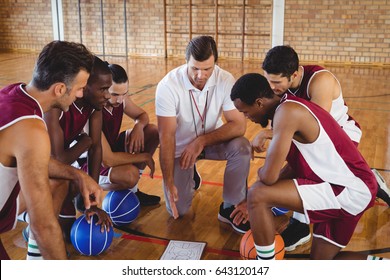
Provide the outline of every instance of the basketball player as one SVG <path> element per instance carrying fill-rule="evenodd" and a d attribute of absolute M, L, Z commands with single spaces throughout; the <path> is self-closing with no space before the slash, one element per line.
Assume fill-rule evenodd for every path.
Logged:
<path fill-rule="evenodd" d="M 132 101 L 128 92 L 129 88 L 128 77 L 125 70 L 119 64 L 110 64 L 109 67 L 112 74 L 113 83 L 109 89 L 110 97 L 102 112 L 103 118 L 102 151 L 103 149 L 103 165 L 106 167 L 101 170 L 100 183 L 106 183 L 114 185 L 113 189 L 126 187 L 131 189 L 136 195 L 143 206 L 160 204 L 160 196 L 149 195 L 139 190 L 137 183 L 146 166 L 151 170 L 150 176 L 153 178 L 153 174 L 155 169 L 155 164 L 152 157 L 159 143 L 157 126 L 149 123 L 149 115 Z M 119 133 L 121 127 L 124 114 L 134 120 L 135 124 L 133 128 Z"/>
<path fill-rule="evenodd" d="M 277 46 L 268 51 L 262 65 L 265 76 L 275 94 L 281 97 L 286 92 L 315 103 L 330 113 L 343 129 L 354 143 L 357 146 L 360 141 L 362 133 L 359 124 L 352 117 L 348 115 L 348 109 L 343 98 L 341 86 L 336 77 L 329 71 L 317 65 L 300 66 L 298 56 L 294 49 L 289 46 Z M 303 223 L 304 217 L 299 213 L 294 212 L 289 225 L 286 230 L 281 233 L 285 241 L 286 251 L 294 250 L 298 245 L 302 245 L 310 240 L 310 230 L 308 225 Z M 255 151 L 260 152 L 264 151 L 264 145 L 266 140 L 272 138 L 272 129 L 265 129 L 252 141 L 252 145 Z M 387 187 L 385 182 L 377 170 L 373 170 L 379 186 L 377 196 L 390 205 L 390 191 Z"/>
<path fill-rule="evenodd" d="M 265 123 L 264 120 L 272 120 L 273 135 L 264 165 L 258 171 L 258 181 L 251 186 L 248 193 L 248 211 L 256 248 L 259 260 L 273 259 L 275 254 L 275 228 L 271 206 L 284 207 L 304 214 L 307 223 L 313 223 L 313 238 L 310 259 L 367 259 L 366 255 L 350 252 L 340 252 L 348 243 L 360 218 L 367 209 L 373 206 L 378 186 L 374 175 L 350 138 L 330 114 L 316 104 L 287 93 L 280 99 L 272 90 L 266 78 L 259 74 L 246 74 L 237 80 L 232 89 L 231 98 L 239 111 L 244 113 L 252 122 Z M 287 159 L 287 166 L 282 167 Z"/>
<path fill-rule="evenodd" d="M 89 175 L 97 182 L 99 181 L 100 168 L 102 160 L 101 133 L 102 131 L 102 110 L 110 96 L 108 90 L 112 83 L 112 78 L 111 73 L 106 63 L 95 55 L 92 71 L 83 92 L 83 96 L 73 102 L 67 112 L 63 112 L 59 109 L 55 108 L 46 113 L 44 119 L 47 125 L 50 137 L 53 157 L 62 162 L 70 165 L 76 161 L 84 152 L 88 152 L 87 163 L 87 170 Z M 60 221 L 63 226 L 65 237 L 69 237 L 70 228 L 76 217 L 75 207 L 72 201 L 77 194 L 77 190 L 71 188 L 66 199 L 60 214 Z M 110 218 L 105 212 L 97 207 L 92 208 L 99 217 L 103 224 L 107 226 L 112 225 Z M 88 121 L 88 134 L 83 130 Z M 76 142 L 72 147 L 71 144 L 75 141 Z"/>
<path fill-rule="evenodd" d="M 83 45 L 64 41 L 53 41 L 45 46 L 39 55 L 33 72 L 33 76 L 29 84 L 19 83 L 7 86 L 0 91 L 0 159 L 0 198 L 0 234 L 15 228 L 17 215 L 28 210 L 30 221 L 30 235 L 27 259 L 67 259 L 65 245 L 57 218 L 60 208 L 68 190 L 69 182 L 78 187 L 87 209 L 101 202 L 101 188 L 85 173 L 50 158 L 50 141 L 42 114 L 52 108 L 61 111 L 67 111 L 74 100 L 81 97 L 93 64 L 93 56 Z M 0 259 L 10 259 L 0 240 Z"/>
<path fill-rule="evenodd" d="M 189 211 L 192 202 L 195 183 L 194 176 L 194 166 L 197 159 L 220 160 L 228 160 L 224 175 L 223 200 L 219 209 L 218 220 L 230 224 L 238 233 L 245 233 L 249 228 L 249 223 L 241 216 L 247 216 L 245 203 L 247 190 L 246 184 L 251 156 L 249 141 L 243 136 L 246 129 L 246 121 L 243 115 L 237 111 L 229 97 L 230 92 L 234 82 L 234 76 L 217 66 L 218 55 L 215 40 L 209 36 L 200 36 L 192 39 L 189 43 L 186 50 L 186 64 L 171 71 L 159 82 L 156 92 L 156 111 L 160 140 L 160 161 L 163 177 L 163 184 L 167 210 L 175 219 Z M 240 212 L 235 216 L 231 215 L 236 206 Z M 225 118 L 226 122 L 222 122 L 222 113 Z"/>

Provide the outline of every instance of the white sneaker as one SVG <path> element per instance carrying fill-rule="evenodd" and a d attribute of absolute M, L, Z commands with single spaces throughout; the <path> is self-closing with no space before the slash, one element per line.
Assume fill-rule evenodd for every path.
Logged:
<path fill-rule="evenodd" d="M 381 175 L 376 169 L 372 169 L 373 174 L 374 174 L 377 181 L 378 186 L 378 190 L 377 197 L 381 198 L 383 200 L 390 206 L 390 190 L 387 185 L 384 179 Z"/>
<path fill-rule="evenodd" d="M 379 187 L 383 190 L 390 196 L 390 190 L 387 185 L 384 179 L 379 172 L 375 169 L 371 169 L 375 176 Z"/>

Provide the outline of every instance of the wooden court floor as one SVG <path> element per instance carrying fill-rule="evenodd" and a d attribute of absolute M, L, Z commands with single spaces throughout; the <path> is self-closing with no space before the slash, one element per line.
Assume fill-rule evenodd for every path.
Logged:
<path fill-rule="evenodd" d="M 73 248 L 71 244 L 67 244 L 71 259 L 130 260 L 148 259 L 153 260 L 160 258 L 169 240 L 203 241 L 208 243 L 201 259 L 209 260 L 240 259 L 239 250 L 241 235 L 236 233 L 227 225 L 217 221 L 218 207 L 222 200 L 221 193 L 223 181 L 224 162 L 199 161 L 197 165 L 203 180 L 202 186 L 194 195 L 192 211 L 178 220 L 171 219 L 166 211 L 162 188 L 161 170 L 159 164 L 157 151 L 154 157 L 156 164 L 155 178 L 142 177 L 139 184 L 141 191 L 162 196 L 162 200 L 159 206 L 143 207 L 138 218 L 126 228 L 116 229 L 113 243 L 107 251 L 98 256 L 92 257 L 81 256 Z M 363 136 L 359 148 L 371 168 L 377 168 L 390 186 L 390 94 L 387 88 L 390 68 L 339 66 L 325 66 L 337 76 L 341 83 L 345 99 L 350 109 L 350 113 L 360 124 L 363 131 Z M 157 123 L 154 108 L 154 96 L 157 83 L 168 71 L 183 63 L 185 59 L 139 58 L 104 57 L 108 62 L 121 64 L 129 72 L 130 92 L 135 102 L 149 113 L 151 123 Z M 378 199 L 374 207 L 365 213 L 358 225 L 351 241 L 345 250 L 369 252 L 379 256 L 390 258 L 390 210 L 384 202 Z M 0 53 L 0 87 L 19 81 L 29 82 L 36 55 L 23 53 Z M 16 229 L 0 236 L 12 259 L 25 259 L 26 251 L 26 244 L 20 232 L 27 225 L 19 222 Z M 219 65 L 230 72 L 237 78 L 246 73 L 253 72 L 261 72 L 261 61 L 220 60 Z M 307 259 L 310 251 L 310 242 L 285 255 L 285 259 Z M 250 175 L 248 179 L 250 185 L 255 181 L 257 169 L 263 164 L 266 153 L 258 154 L 251 163 Z M 251 140 L 258 131 L 260 127 L 248 122 L 246 137 Z M 280 231 L 284 228 L 288 220 L 287 216 L 275 218 Z M 123 129 L 131 127 L 133 122 L 124 116 Z"/>

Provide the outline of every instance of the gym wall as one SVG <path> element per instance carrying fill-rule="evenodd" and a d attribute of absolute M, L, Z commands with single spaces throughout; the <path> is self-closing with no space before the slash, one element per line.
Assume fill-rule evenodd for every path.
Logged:
<path fill-rule="evenodd" d="M 216 38 L 221 58 L 262 60 L 266 52 L 271 47 L 273 0 L 192 0 L 192 6 L 189 0 L 102 0 L 62 0 L 64 35 L 64 40 L 82 42 L 98 55 L 130 56 L 183 57 L 186 44 L 191 37 L 201 34 L 211 35 Z M 367 64 L 390 67 L 390 0 L 337 1 L 327 0 L 285 0 L 284 31 L 284 43 L 293 46 L 300 55 L 301 61 L 340 64 Z M 0 51 L 12 50 L 38 52 L 45 44 L 54 39 L 51 4 L 49 0 L 2 0 L 0 5 Z"/>

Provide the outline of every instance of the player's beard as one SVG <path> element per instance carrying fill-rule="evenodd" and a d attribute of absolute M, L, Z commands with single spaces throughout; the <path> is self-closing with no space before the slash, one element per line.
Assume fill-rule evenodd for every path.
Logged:
<path fill-rule="evenodd" d="M 262 118 L 261 117 L 259 124 L 264 128 L 266 128 L 267 127 L 269 122 L 268 118 L 264 118 L 266 117 Z"/>
<path fill-rule="evenodd" d="M 67 112 L 68 111 L 70 106 L 74 101 L 74 99 L 70 104 L 69 102 L 70 90 L 67 89 L 67 90 L 63 96 L 51 107 L 56 108 L 57 108 L 65 112 Z"/>

